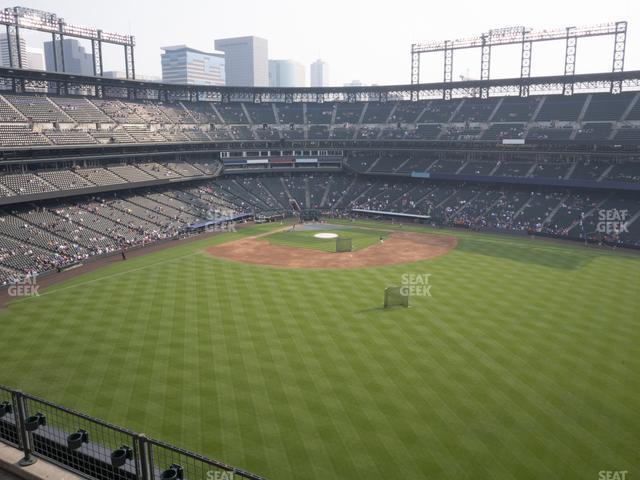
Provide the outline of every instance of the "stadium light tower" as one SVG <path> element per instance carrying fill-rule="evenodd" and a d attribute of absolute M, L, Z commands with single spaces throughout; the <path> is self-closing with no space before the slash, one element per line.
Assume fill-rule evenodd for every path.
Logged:
<path fill-rule="evenodd" d="M 411 45 L 411 85 L 420 85 L 420 60 L 423 53 L 444 52 L 444 70 L 443 83 L 452 82 L 454 53 L 457 50 L 479 48 L 481 53 L 481 80 L 490 80 L 491 53 L 492 47 L 521 44 L 520 67 L 520 78 L 529 78 L 531 72 L 533 43 L 564 40 L 565 44 L 564 76 L 569 78 L 575 75 L 575 67 L 578 39 L 587 37 L 614 36 L 612 73 L 624 71 L 627 24 L 626 20 L 617 22 L 583 27 L 569 27 L 558 29 L 536 31 L 520 26 L 493 29 L 478 36 L 453 40 L 435 41 Z M 562 92 L 566 95 L 573 95 L 573 82 L 565 81 Z M 611 93 L 621 93 L 621 81 L 612 81 L 610 87 Z M 529 95 L 529 88 L 524 82 L 519 93 L 523 97 Z M 478 95 L 485 99 L 489 93 L 488 87 L 481 87 Z M 451 99 L 451 89 L 446 88 L 442 90 L 444 99 Z"/>
<path fill-rule="evenodd" d="M 20 50 L 20 30 L 23 29 L 43 32 L 52 34 L 52 45 L 54 68 L 57 71 L 65 72 L 65 63 L 63 41 L 65 37 L 79 38 L 91 41 L 92 51 L 94 76 L 103 76 L 102 43 L 119 45 L 124 47 L 126 79 L 135 79 L 135 67 L 134 50 L 135 40 L 133 36 L 110 33 L 97 29 L 69 24 L 53 13 L 18 6 L 0 11 L 0 25 L 5 25 L 6 29 L 9 55 L 9 67 L 22 69 L 24 61 Z"/>

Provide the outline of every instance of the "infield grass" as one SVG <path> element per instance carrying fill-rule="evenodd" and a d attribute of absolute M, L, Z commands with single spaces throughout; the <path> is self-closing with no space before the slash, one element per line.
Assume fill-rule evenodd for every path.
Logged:
<path fill-rule="evenodd" d="M 328 252 L 336 252 L 336 238 L 323 239 L 314 237 L 319 233 L 334 233 L 341 238 L 352 238 L 352 251 L 356 251 L 370 246 L 379 242 L 381 238 L 384 239 L 390 234 L 387 230 L 383 230 L 371 228 L 360 228 L 356 227 L 332 229 L 330 225 L 325 229 L 319 230 L 306 230 L 280 231 L 264 237 L 263 238 L 271 243 L 293 247 L 313 249 Z"/>
<path fill-rule="evenodd" d="M 636 255 L 608 252 L 553 242 L 460 232 L 445 232 L 459 237 L 458 247 L 448 254 L 416 264 L 353 270 L 289 270 L 223 261 L 201 251 L 207 246 L 270 230 L 266 224 L 120 262 L 41 291 L 41 296 L 16 300 L 0 313 L 0 382 L 72 408 L 274 479 L 593 479 L 603 470 L 628 470 L 628 480 L 640 477 L 640 258 Z M 410 309 L 381 310 L 384 286 L 398 283 L 405 273 L 430 274 L 431 297 L 412 297 Z M 357 225 L 383 229 L 388 226 L 365 222 Z"/>

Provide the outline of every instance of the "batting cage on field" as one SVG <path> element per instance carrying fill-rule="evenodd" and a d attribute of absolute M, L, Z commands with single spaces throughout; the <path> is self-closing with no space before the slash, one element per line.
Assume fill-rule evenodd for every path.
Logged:
<path fill-rule="evenodd" d="M 352 238 L 345 238 L 337 237 L 336 240 L 336 252 L 351 252 L 352 250 Z"/>
<path fill-rule="evenodd" d="M 384 293 L 384 308 L 395 307 L 395 306 L 408 307 L 409 305 L 409 295 L 407 291 L 401 287 L 386 287 Z"/>

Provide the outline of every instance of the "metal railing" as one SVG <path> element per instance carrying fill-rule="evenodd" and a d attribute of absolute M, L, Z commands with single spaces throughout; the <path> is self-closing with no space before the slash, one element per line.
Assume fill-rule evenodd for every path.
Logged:
<path fill-rule="evenodd" d="M 266 480 L 262 477 L 226 464 L 173 446 L 157 440 L 149 439 L 142 435 L 27 394 L 0 385 L 0 441 L 20 449 L 25 454 L 19 465 L 28 466 L 40 458 L 87 478 L 94 480 L 230 480 L 237 478 Z"/>

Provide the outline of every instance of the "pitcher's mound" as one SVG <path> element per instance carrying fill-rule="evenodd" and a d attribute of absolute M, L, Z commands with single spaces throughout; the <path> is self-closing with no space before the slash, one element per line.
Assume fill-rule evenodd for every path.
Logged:
<path fill-rule="evenodd" d="M 218 258 L 253 264 L 284 268 L 357 268 L 383 266 L 413 262 L 432 258 L 446 253 L 457 246 L 457 239 L 451 236 L 402 232 L 398 232 L 390 235 L 385 241 L 354 252 L 340 253 L 331 253 L 306 249 L 273 244 L 264 239 L 256 238 L 248 238 L 210 247 L 206 249 L 208 253 Z"/>

